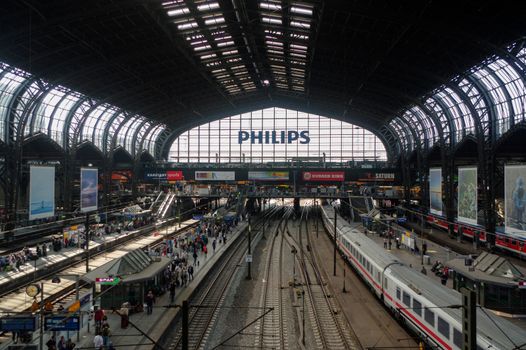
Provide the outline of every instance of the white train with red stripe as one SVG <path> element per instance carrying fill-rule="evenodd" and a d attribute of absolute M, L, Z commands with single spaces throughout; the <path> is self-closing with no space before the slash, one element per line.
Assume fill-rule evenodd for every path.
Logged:
<path fill-rule="evenodd" d="M 461 293 L 444 286 L 434 280 L 403 264 L 394 256 L 381 247 L 357 229 L 352 227 L 342 218 L 338 217 L 337 238 L 339 250 L 346 256 L 350 263 L 361 276 L 364 281 L 385 305 L 392 310 L 393 314 L 402 320 L 419 335 L 430 346 L 434 349 L 456 350 L 462 348 L 462 318 L 461 309 L 443 307 L 450 305 L 462 305 Z M 489 311 L 485 314 L 480 308 L 477 312 L 477 349 L 493 349 L 510 350 L 526 343 L 526 332 L 517 326 L 502 318 L 495 316 Z M 323 221 L 330 235 L 334 235 L 334 209 L 329 206 L 322 206 L 322 213 Z M 506 330 L 506 335 L 498 329 Z"/>

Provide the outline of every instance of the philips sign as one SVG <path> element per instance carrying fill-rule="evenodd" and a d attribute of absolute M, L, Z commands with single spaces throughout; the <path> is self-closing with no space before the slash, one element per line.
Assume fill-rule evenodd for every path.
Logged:
<path fill-rule="evenodd" d="M 239 131 L 238 136 L 238 143 L 241 144 L 246 141 L 250 141 L 251 144 L 280 144 L 291 143 L 298 140 L 300 144 L 307 144 L 310 142 L 309 131 L 274 131 Z"/>

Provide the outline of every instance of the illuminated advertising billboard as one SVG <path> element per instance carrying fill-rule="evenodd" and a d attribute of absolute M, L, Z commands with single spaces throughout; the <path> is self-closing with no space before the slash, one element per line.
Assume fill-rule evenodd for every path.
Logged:
<path fill-rule="evenodd" d="M 81 212 L 88 212 L 97 210 L 98 206 L 98 169 L 86 168 L 81 168 L 80 196 L 80 206 Z"/>
<path fill-rule="evenodd" d="M 464 167 L 458 169 L 458 198 L 457 202 L 458 210 L 458 221 L 470 224 L 477 224 L 477 167 Z"/>
<path fill-rule="evenodd" d="M 321 182 L 326 181 L 344 181 L 345 177 L 345 175 L 343 171 L 335 171 L 331 172 L 327 171 L 328 172 L 322 171 L 305 171 L 307 172 L 303 172 L 303 180 L 306 181 L 317 181 Z"/>
<path fill-rule="evenodd" d="M 195 171 L 195 180 L 198 181 L 234 181 L 235 179 L 235 172 L 233 171 Z"/>
<path fill-rule="evenodd" d="M 180 181 L 184 179 L 183 172 L 181 171 L 177 171 L 169 170 L 171 171 L 166 171 L 166 180 L 169 181 Z"/>
<path fill-rule="evenodd" d="M 505 191 L 505 231 L 511 233 L 520 233 L 524 234 L 526 231 L 526 217 L 525 213 L 526 203 L 526 165 L 506 165 L 504 169 Z"/>
<path fill-rule="evenodd" d="M 48 166 L 30 166 L 30 178 L 29 213 L 29 220 L 51 217 L 54 216 L 55 202 L 55 168 Z"/>
<path fill-rule="evenodd" d="M 438 215 L 442 215 L 442 172 L 441 168 L 430 168 L 429 179 L 429 184 L 430 206 L 430 213 Z"/>
<path fill-rule="evenodd" d="M 248 180 L 270 181 L 288 181 L 289 179 L 289 172 L 285 171 L 249 171 L 248 174 Z"/>

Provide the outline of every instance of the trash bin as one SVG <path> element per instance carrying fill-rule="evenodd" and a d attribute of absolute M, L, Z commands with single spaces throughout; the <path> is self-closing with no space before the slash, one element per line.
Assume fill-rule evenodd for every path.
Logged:
<path fill-rule="evenodd" d="M 430 265 L 431 261 L 431 260 L 429 255 L 423 255 L 423 261 L 425 265 Z"/>

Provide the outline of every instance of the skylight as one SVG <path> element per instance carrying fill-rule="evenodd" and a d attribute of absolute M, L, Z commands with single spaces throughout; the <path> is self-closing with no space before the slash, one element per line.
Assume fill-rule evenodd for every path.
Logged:
<path fill-rule="evenodd" d="M 245 61 L 247 56 L 242 56 L 246 51 L 250 52 L 245 38 L 236 31 L 231 31 L 240 23 L 230 22 L 230 18 L 237 18 L 229 13 L 230 7 L 224 8 L 222 3 L 216 0 L 175 0 L 161 2 L 162 6 L 166 12 L 169 21 L 173 23 L 175 32 L 187 42 L 188 49 L 214 80 L 225 90 L 229 93 L 239 93 L 256 87 L 254 80 L 259 82 L 260 78 L 252 61 Z M 273 0 L 266 0 L 268 5 L 264 10 L 272 10 L 281 6 Z M 270 14 L 269 20 L 281 22 L 280 18 Z M 243 68 L 229 67 L 234 64 Z M 241 84 L 249 81 L 250 84 Z"/>

